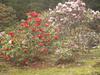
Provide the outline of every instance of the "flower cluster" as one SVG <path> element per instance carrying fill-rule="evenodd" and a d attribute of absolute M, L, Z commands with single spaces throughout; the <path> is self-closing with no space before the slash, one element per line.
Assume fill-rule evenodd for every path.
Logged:
<path fill-rule="evenodd" d="M 38 57 L 38 56 L 40 57 L 44 55 L 46 56 L 47 55 L 51 53 L 53 53 L 55 48 L 58 48 L 59 42 L 60 44 L 59 40 L 60 38 L 58 33 L 57 30 L 56 32 L 57 28 L 53 28 L 53 26 L 52 26 L 45 20 L 41 18 L 40 19 L 40 14 L 35 12 L 31 12 L 27 13 L 28 17 L 27 19 L 22 21 L 17 27 L 14 31 L 9 32 L 6 34 L 0 36 L 0 48 L 1 46 L 0 57 L 1 57 L 8 61 L 11 61 L 16 64 L 27 64 L 33 61 L 34 57 Z"/>
<path fill-rule="evenodd" d="M 79 24 L 77 23 L 81 23 L 84 18 L 84 14 L 86 11 L 85 3 L 81 2 L 83 1 L 78 0 L 74 1 L 70 1 L 63 3 L 65 4 L 59 3 L 58 4 L 54 10 L 50 9 L 49 23 L 50 21 L 53 25 L 60 26 L 60 27 L 62 31 L 63 34 L 64 32 L 67 33 L 70 33 L 68 31 L 72 26 L 77 25 Z"/>
<path fill-rule="evenodd" d="M 86 16 L 87 16 L 89 20 L 90 18 L 90 21 L 97 20 L 95 19 L 100 19 L 100 11 L 95 11 L 89 8 L 88 8 L 86 12 Z"/>

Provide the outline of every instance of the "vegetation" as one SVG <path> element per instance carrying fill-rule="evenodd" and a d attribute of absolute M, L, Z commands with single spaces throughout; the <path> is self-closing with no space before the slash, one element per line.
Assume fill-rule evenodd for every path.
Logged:
<path fill-rule="evenodd" d="M 56 1 L 52 0 L 47 1 L 43 0 L 39 0 L 35 1 L 31 0 L 25 0 L 25 2 L 17 0 L 13 0 L 9 1 L 5 0 L 0 1 L 3 3 L 0 7 L 1 8 L 0 13 L 1 14 L 0 19 L 1 26 L 5 26 L 3 27 L 10 26 L 0 31 L 0 74 L 5 75 L 30 75 L 34 74 L 39 75 L 49 75 L 53 74 L 64 75 L 68 74 L 71 75 L 99 75 L 100 73 L 100 61 L 99 63 L 100 57 L 100 12 L 87 7 L 85 3 L 81 0 L 69 0 L 64 2 L 59 0 Z M 20 16 L 21 18 L 15 22 L 15 18 L 16 16 L 14 11 L 13 8 L 6 6 L 13 6 L 15 10 L 20 11 L 16 13 L 18 18 Z M 39 2 L 40 1 L 39 5 L 38 3 L 34 4 L 35 2 Z M 58 2 L 57 6 L 54 5 Z M 14 3 L 16 3 L 17 1 L 18 5 Z M 51 4 L 47 3 L 49 2 L 53 4 Z M 62 3 L 58 3 L 59 1 Z M 36 7 L 34 6 L 32 5 L 36 5 Z M 12 24 L 15 23 L 16 25 Z"/>
<path fill-rule="evenodd" d="M 14 9 L 13 8 L 0 3 L 0 31 L 4 30 L 5 28 L 11 26 L 9 25 L 14 25 L 14 24 L 16 20 L 16 14 Z M 13 22 L 12 23 L 12 21 L 13 21 Z"/>
<path fill-rule="evenodd" d="M 74 64 L 68 64 L 65 66 L 55 67 L 51 67 L 45 68 L 47 67 L 42 68 L 44 67 L 40 68 L 35 68 L 34 70 L 34 67 L 35 66 L 30 66 L 33 67 L 33 68 L 26 67 L 23 68 L 25 69 L 17 67 L 11 67 L 10 65 L 4 64 L 6 65 L 1 65 L 0 68 L 2 67 L 2 70 L 0 70 L 1 71 L 0 74 L 3 75 L 14 75 L 12 74 L 17 75 L 34 75 L 32 74 L 37 75 L 67 75 L 65 74 L 72 75 L 99 75 L 100 73 L 100 65 L 99 67 L 100 64 L 99 59 L 100 61 L 99 57 L 100 59 L 100 54 L 99 56 L 100 50 L 99 49 L 95 49 L 90 53 L 92 53 L 92 57 L 91 54 L 89 54 L 82 56 L 82 59 L 78 60 L 78 63 Z M 96 59 L 93 59 L 93 57 L 96 57 Z"/>
<path fill-rule="evenodd" d="M 26 18 L 25 13 L 31 10 L 33 10 L 39 12 L 40 12 L 49 8 L 51 8 L 55 6 L 58 2 L 65 1 L 63 0 L 48 0 L 50 1 L 44 0 L 24 0 L 24 3 L 23 0 L 1 0 L 1 3 L 5 4 L 9 6 L 11 6 L 18 12 L 16 14 L 19 20 L 22 20 L 20 19 Z"/>

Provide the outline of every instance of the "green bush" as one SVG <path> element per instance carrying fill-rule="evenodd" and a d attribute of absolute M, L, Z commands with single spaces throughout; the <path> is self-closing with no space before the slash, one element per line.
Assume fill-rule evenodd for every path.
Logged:
<path fill-rule="evenodd" d="M 15 10 L 13 8 L 0 3 L 0 31 L 4 30 L 5 28 L 10 26 L 11 24 L 11 26 L 14 25 L 16 17 Z"/>

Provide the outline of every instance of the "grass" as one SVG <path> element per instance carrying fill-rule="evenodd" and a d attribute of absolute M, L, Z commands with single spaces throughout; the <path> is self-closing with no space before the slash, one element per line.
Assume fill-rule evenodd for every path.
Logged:
<path fill-rule="evenodd" d="M 95 49 L 94 51 L 93 49 L 90 55 L 85 55 L 83 59 L 82 57 L 82 60 L 81 60 L 76 64 L 68 66 L 64 68 L 65 67 L 50 67 L 42 69 L 25 68 L 23 69 L 16 67 L 12 67 L 6 64 L 1 66 L 0 67 L 4 68 L 0 73 L 0 75 L 100 75 L 100 49 Z"/>
<path fill-rule="evenodd" d="M 24 69 L 12 68 L 11 67 L 9 71 L 4 73 L 5 72 L 1 72 L 0 75 L 100 75 L 100 66 L 99 68 L 95 68 L 90 65 L 87 65 L 83 66 L 77 66 L 66 68 L 56 68 L 58 67 L 52 68 L 38 69 L 31 69 L 33 68 Z"/>

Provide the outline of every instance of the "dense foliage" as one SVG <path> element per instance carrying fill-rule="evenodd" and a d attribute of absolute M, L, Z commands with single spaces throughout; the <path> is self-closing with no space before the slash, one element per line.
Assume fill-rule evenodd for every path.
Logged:
<path fill-rule="evenodd" d="M 70 62 L 74 62 L 79 56 L 81 54 L 84 52 L 86 52 L 92 48 L 97 48 L 100 44 L 100 32 L 99 28 L 100 24 L 100 13 L 99 11 L 95 11 L 91 9 L 86 7 L 85 3 L 80 0 L 71 0 L 67 1 L 64 3 L 58 3 L 58 5 L 54 8 L 47 11 L 41 14 L 33 11 L 31 10 L 37 10 L 41 11 L 42 9 L 40 8 L 33 7 L 34 3 L 30 3 L 33 1 L 26 0 L 28 1 L 25 0 L 25 5 L 23 5 L 24 2 L 20 0 L 21 1 L 15 0 L 16 1 L 13 0 L 11 4 L 11 5 L 15 6 L 16 11 L 20 9 L 19 13 L 17 13 L 17 16 L 23 14 L 23 17 L 26 17 L 26 19 L 22 19 L 16 26 L 17 27 L 11 30 L 10 28 L 10 32 L 6 31 L 0 33 L 0 58 L 3 58 L 3 60 L 10 62 L 16 65 L 28 65 L 36 62 L 49 61 L 49 63 L 57 64 Z M 43 9 L 46 9 L 50 7 L 52 8 L 49 4 L 47 8 L 44 8 L 47 6 L 48 2 L 49 1 L 40 0 L 42 1 L 40 2 L 44 1 L 45 5 L 43 3 Z M 9 1 L 3 0 L 3 2 L 8 4 L 10 6 Z M 19 5 L 19 8 L 17 9 L 17 4 L 14 5 L 17 1 Z M 29 1 L 29 8 L 27 9 L 28 6 L 27 4 Z M 27 15 L 28 16 L 24 16 L 24 14 L 22 13 L 26 13 Z M 50 0 L 51 3 L 55 1 Z M 26 10 L 30 11 L 27 13 L 26 12 Z M 42 7 L 42 4 L 38 6 Z M 6 14 L 2 13 L 5 15 L 8 15 Z M 2 12 L 4 10 L 0 11 Z M 9 24 L 8 22 L 7 25 Z"/>
<path fill-rule="evenodd" d="M 16 64 L 21 64 L 23 65 L 28 64 L 32 62 L 34 62 L 35 58 L 42 58 L 47 55 L 52 54 L 54 54 L 56 48 L 60 47 L 60 38 L 58 33 L 57 28 L 52 28 L 54 27 L 50 26 L 48 22 L 46 22 L 46 19 L 44 19 L 40 18 L 38 13 L 34 12 L 31 12 L 27 13 L 28 17 L 27 20 L 21 22 L 17 29 L 13 31 L 9 32 L 7 33 L 9 34 L 6 34 L 3 32 L 0 33 L 1 34 L 0 39 L 0 48 L 1 46 L 0 53 L 0 57 L 3 57 L 5 60 L 10 61 Z"/>

